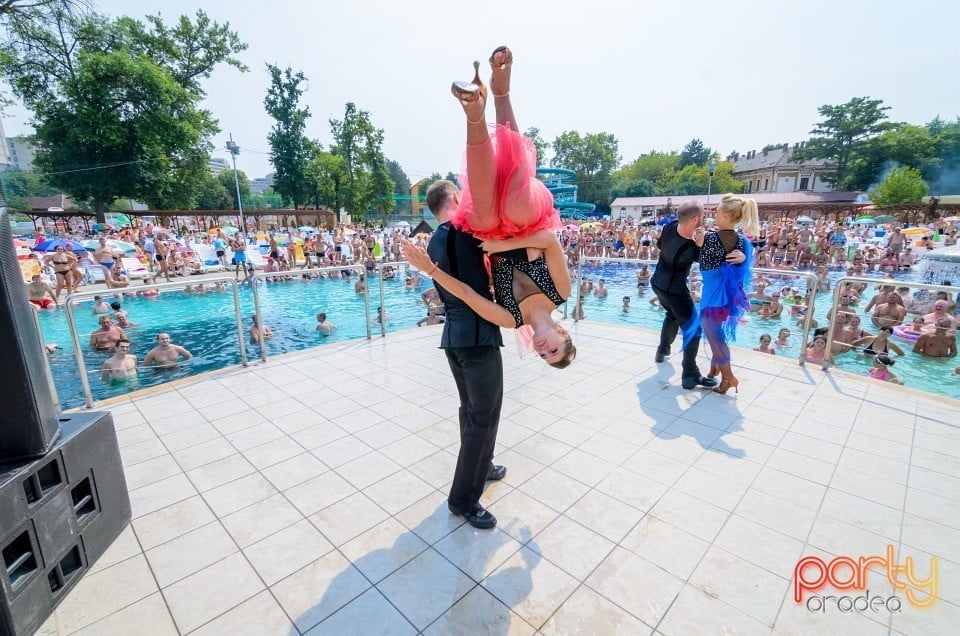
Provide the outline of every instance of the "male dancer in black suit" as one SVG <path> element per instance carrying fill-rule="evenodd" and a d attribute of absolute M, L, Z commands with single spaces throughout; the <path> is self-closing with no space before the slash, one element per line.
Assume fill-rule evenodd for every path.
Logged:
<path fill-rule="evenodd" d="M 493 528 L 497 519 L 480 505 L 479 501 L 486 480 L 500 480 L 506 475 L 506 468 L 492 463 L 503 397 L 503 370 L 500 348 L 503 344 L 499 328 L 480 317 L 464 303 L 435 283 L 446 310 L 440 348 L 444 350 L 460 396 L 459 418 L 461 446 L 447 505 L 452 513 L 463 516 L 475 528 Z M 428 254 L 440 269 L 465 283 L 486 298 L 492 299 L 489 280 L 479 240 L 452 227 L 446 216 L 459 204 L 459 191 L 453 182 L 442 180 L 433 183 L 427 191 L 426 204 L 441 223 L 428 244 Z"/>

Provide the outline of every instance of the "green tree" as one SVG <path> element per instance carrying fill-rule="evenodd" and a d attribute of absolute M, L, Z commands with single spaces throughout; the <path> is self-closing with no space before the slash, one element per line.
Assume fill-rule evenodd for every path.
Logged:
<path fill-rule="evenodd" d="M 937 173 L 930 178 L 931 192 L 938 194 L 949 194 L 960 192 L 960 116 L 952 122 L 946 122 L 938 117 L 926 126 L 934 136 L 934 142 L 936 149 L 936 154 L 940 161 Z"/>
<path fill-rule="evenodd" d="M 209 139 L 218 129 L 211 115 L 200 107 L 199 79 L 206 77 L 222 62 L 243 68 L 231 55 L 245 47 L 227 27 L 212 22 L 198 11 L 196 24 L 184 16 L 173 30 L 160 29 L 160 18 L 151 18 L 147 27 L 127 17 L 112 21 L 96 13 L 71 11 L 71 2 L 59 2 L 31 9 L 37 20 L 11 20 L 0 53 L 0 69 L 15 93 L 33 114 L 39 148 L 36 163 L 51 184 L 56 185 L 76 199 L 90 203 L 102 221 L 105 208 L 117 198 L 137 198 L 155 207 L 187 207 L 193 202 L 210 150 Z"/>
<path fill-rule="evenodd" d="M 792 162 L 799 163 L 813 159 L 827 159 L 836 166 L 836 173 L 824 174 L 824 180 L 840 188 L 848 188 L 848 173 L 851 162 L 855 162 L 864 148 L 864 142 L 895 126 L 895 124 L 885 121 L 890 107 L 884 106 L 882 100 L 874 100 L 867 97 L 855 97 L 843 105 L 823 105 L 817 110 L 824 119 L 817 123 L 810 134 L 814 136 L 801 148 L 793 152 L 791 158 Z"/>
<path fill-rule="evenodd" d="M 927 193 L 929 188 L 918 169 L 905 166 L 892 169 L 880 185 L 870 191 L 870 198 L 875 205 L 882 206 L 904 203 L 919 203 Z"/>
<path fill-rule="evenodd" d="M 556 138 L 552 145 L 554 157 L 552 165 L 577 172 L 578 197 L 581 201 L 594 203 L 598 208 L 609 208 L 612 185 L 612 175 L 620 160 L 617 139 L 610 133 L 587 134 L 582 136 L 578 131 L 566 131 Z"/>
<path fill-rule="evenodd" d="M 648 197 L 654 195 L 655 188 L 654 183 L 646 179 L 643 178 L 626 181 L 614 179 L 611 194 L 612 199 L 623 197 Z"/>
<path fill-rule="evenodd" d="M 713 154 L 712 150 L 705 147 L 700 139 L 695 138 L 686 144 L 680 154 L 679 169 L 685 168 L 690 165 L 705 165 Z"/>
<path fill-rule="evenodd" d="M 386 160 L 382 152 L 383 130 L 374 127 L 367 111 L 359 110 L 353 102 L 346 104 L 343 120 L 330 119 L 330 124 L 334 142 L 330 151 L 342 160 L 344 177 L 340 184 L 339 199 L 347 210 L 361 221 L 370 211 L 382 213 L 392 208 L 392 194 L 394 186 L 386 167 Z"/>
<path fill-rule="evenodd" d="M 236 209 L 234 202 L 235 195 L 231 195 L 233 188 L 228 190 L 221 182 L 208 171 L 198 184 L 195 201 L 195 209 L 204 210 Z"/>
<path fill-rule="evenodd" d="M 345 176 L 344 164 L 341 158 L 331 153 L 318 150 L 311 159 L 306 170 L 306 174 L 310 195 L 309 200 L 316 206 L 326 206 L 337 211 L 342 206 L 339 196 L 341 189 L 341 184 Z"/>
<path fill-rule="evenodd" d="M 394 193 L 398 195 L 409 195 L 411 183 L 402 167 L 398 162 L 391 160 L 387 160 L 386 164 L 390 178 L 394 181 Z"/>
<path fill-rule="evenodd" d="M 0 173 L 0 178 L 8 207 L 12 209 L 29 209 L 28 198 L 51 196 L 58 193 L 57 189 L 43 181 L 39 173 L 35 171 L 25 171 L 18 168 L 10 168 Z"/>
<path fill-rule="evenodd" d="M 675 152 L 666 153 L 655 151 L 651 151 L 640 156 L 631 163 L 620 168 L 612 175 L 614 187 L 621 191 L 626 189 L 631 182 L 648 181 L 654 185 L 653 196 L 669 190 L 673 175 L 679 166 L 680 156 Z"/>
<path fill-rule="evenodd" d="M 929 181 L 937 177 L 940 167 L 936 138 L 927 127 L 905 124 L 883 132 L 876 136 L 863 142 L 856 155 L 851 158 L 845 187 L 855 190 L 867 190 L 880 180 L 885 168 L 891 165 L 905 165 L 919 169 L 924 179 Z"/>
<path fill-rule="evenodd" d="M 306 176 L 307 166 L 312 156 L 316 151 L 316 146 L 305 135 L 306 120 L 310 117 L 309 107 L 299 107 L 299 100 L 304 91 L 300 85 L 308 80 L 302 72 L 293 73 L 290 67 L 282 71 L 277 66 L 266 64 L 272 80 L 264 101 L 266 111 L 276 121 L 267 137 L 271 147 L 271 161 L 275 169 L 274 188 L 283 198 L 292 202 L 294 209 L 306 202 L 310 191 Z"/>
<path fill-rule="evenodd" d="M 546 154 L 550 146 L 543 138 L 540 130 L 536 127 L 531 127 L 523 134 L 527 137 L 531 139 L 535 150 L 538 164 L 538 167 L 548 165 Z"/>
<path fill-rule="evenodd" d="M 234 176 L 234 172 L 231 168 L 223 171 L 216 177 L 219 183 L 223 186 L 230 195 L 232 199 L 236 199 L 236 194 L 237 186 L 239 186 L 241 201 L 245 203 L 251 196 L 250 181 L 244 172 L 240 170 L 236 171 L 237 178 L 235 182 Z M 244 204 L 244 208 L 248 207 Z"/>

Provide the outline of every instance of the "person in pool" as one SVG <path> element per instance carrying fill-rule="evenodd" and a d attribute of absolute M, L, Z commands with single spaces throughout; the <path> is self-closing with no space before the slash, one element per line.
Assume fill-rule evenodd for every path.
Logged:
<path fill-rule="evenodd" d="M 890 369 L 896 362 L 885 354 L 879 354 L 874 356 L 873 361 L 873 367 L 867 374 L 872 378 L 891 383 L 902 385 L 903 383 Z"/>
<path fill-rule="evenodd" d="M 114 354 L 103 363 L 100 377 L 102 381 L 111 384 L 117 384 L 137 381 L 137 357 L 130 353 L 131 345 L 129 340 L 123 338 L 116 341 L 114 348 Z"/>
<path fill-rule="evenodd" d="M 172 344 L 170 334 L 163 331 L 156 336 L 157 345 L 149 351 L 143 361 L 143 366 L 170 367 L 176 366 L 182 361 L 190 360 L 193 356 L 188 350 L 180 346 Z"/>
<path fill-rule="evenodd" d="M 868 355 L 887 354 L 892 351 L 899 356 L 905 355 L 903 350 L 894 342 L 888 339 L 893 333 L 893 328 L 889 326 L 881 327 L 877 336 L 868 335 L 861 338 L 856 339 L 851 343 L 855 347 L 865 346 L 861 352 Z"/>
<path fill-rule="evenodd" d="M 826 360 L 826 348 L 827 340 L 825 335 L 816 335 L 809 347 L 807 347 L 805 354 L 806 361 L 818 364 L 823 364 Z"/>

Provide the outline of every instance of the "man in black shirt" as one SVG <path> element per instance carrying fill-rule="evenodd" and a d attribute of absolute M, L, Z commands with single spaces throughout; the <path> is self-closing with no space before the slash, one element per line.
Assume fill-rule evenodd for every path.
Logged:
<path fill-rule="evenodd" d="M 703 242 L 705 231 L 703 227 L 704 211 L 703 205 L 696 201 L 686 201 L 677 210 L 677 219 L 664 227 L 659 240 L 660 256 L 650 283 L 666 313 L 662 326 L 660 341 L 655 358 L 657 364 L 670 354 L 672 344 L 681 328 L 685 332 L 682 367 L 682 385 L 684 389 L 693 389 L 698 386 L 713 387 L 717 385 L 717 381 L 711 377 L 702 376 L 696 362 L 702 331 L 693 301 L 686 281 L 693 263 L 699 261 L 699 249 Z M 743 262 L 745 255 L 736 249 L 727 256 L 728 263 L 738 264 Z"/>
<path fill-rule="evenodd" d="M 440 348 L 444 350 L 457 387 L 461 403 L 459 414 L 461 446 L 448 500 L 448 507 L 452 513 L 463 516 L 476 528 L 493 528 L 497 519 L 478 503 L 486 481 L 503 479 L 507 468 L 492 463 L 503 396 L 503 370 L 500 348 L 503 344 L 499 327 L 481 318 L 465 303 L 434 283 L 446 310 Z M 488 274 L 479 240 L 452 227 L 447 218 L 449 212 L 456 209 L 459 199 L 457 187 L 450 181 L 442 180 L 433 183 L 427 191 L 426 204 L 441 223 L 430 240 L 427 252 L 438 268 L 467 284 L 483 297 L 492 299 Z"/>

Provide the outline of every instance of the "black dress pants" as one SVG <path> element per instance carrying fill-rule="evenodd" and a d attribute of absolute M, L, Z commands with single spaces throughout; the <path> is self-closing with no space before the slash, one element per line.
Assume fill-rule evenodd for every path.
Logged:
<path fill-rule="evenodd" d="M 503 398 L 503 369 L 500 347 L 470 347 L 444 350 L 460 396 L 459 420 L 461 445 L 448 501 L 452 506 L 465 511 L 470 510 L 479 501 L 493 457 Z"/>
<path fill-rule="evenodd" d="M 689 292 L 682 294 L 669 292 L 653 287 L 653 289 L 660 301 L 660 305 L 665 311 L 658 351 L 665 354 L 670 351 L 670 347 L 682 326 L 688 322 L 695 313 L 695 307 Z M 701 374 L 696 362 L 701 338 L 702 329 L 699 323 L 696 327 L 696 333 L 683 351 L 682 370 L 682 378 L 699 378 Z"/>

